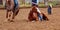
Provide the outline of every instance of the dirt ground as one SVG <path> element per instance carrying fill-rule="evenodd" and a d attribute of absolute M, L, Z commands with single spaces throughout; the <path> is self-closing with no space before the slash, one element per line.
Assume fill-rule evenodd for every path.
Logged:
<path fill-rule="evenodd" d="M 15 22 L 7 22 L 9 21 L 5 22 L 6 18 L 5 19 L 6 14 L 6 10 L 0 9 L 0 30 L 60 30 L 60 8 L 53 8 L 52 11 L 52 15 L 48 15 L 47 12 L 47 8 L 40 8 L 41 12 L 42 12 L 47 15 L 47 16 L 49 19 L 49 21 L 43 21 L 31 22 L 26 22 L 28 21 L 27 16 L 28 18 L 28 14 L 31 8 L 23 8 L 25 9 L 20 9 L 19 13 L 16 17 L 14 21 Z"/>

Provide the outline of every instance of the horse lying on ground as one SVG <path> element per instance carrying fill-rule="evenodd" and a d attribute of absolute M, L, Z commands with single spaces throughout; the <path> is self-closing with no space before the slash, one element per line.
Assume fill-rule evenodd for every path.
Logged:
<path fill-rule="evenodd" d="M 31 11 L 30 9 L 29 16 L 28 17 L 29 21 L 37 21 L 38 19 L 37 10 L 34 6 Z"/>
<path fill-rule="evenodd" d="M 39 11 L 38 13 L 37 10 L 35 6 L 31 9 L 33 10 L 30 10 L 29 15 L 28 17 L 29 21 L 38 21 L 39 19 L 38 15 Z M 43 13 L 41 13 L 43 18 L 43 20 L 48 20 L 47 16 Z"/>
<path fill-rule="evenodd" d="M 29 21 L 37 21 L 38 19 L 37 13 L 36 13 L 32 11 L 31 10 L 28 17 Z"/>
<path fill-rule="evenodd" d="M 6 14 L 6 18 L 8 18 L 8 21 L 13 21 L 13 20 L 18 13 L 19 11 L 19 7 L 15 8 L 14 5 L 15 7 L 14 2 L 14 0 L 7 0 L 9 1 L 6 0 L 6 7 L 7 13 Z M 11 19 L 10 20 L 10 18 L 11 18 Z"/>

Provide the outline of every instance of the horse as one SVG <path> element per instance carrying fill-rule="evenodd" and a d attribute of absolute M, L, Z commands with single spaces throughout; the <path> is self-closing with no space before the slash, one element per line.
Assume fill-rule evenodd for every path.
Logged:
<path fill-rule="evenodd" d="M 33 6 L 31 11 L 30 9 L 29 16 L 28 17 L 29 21 L 36 21 L 40 20 L 39 17 L 38 13 L 39 14 L 42 15 L 42 20 L 49 20 L 45 14 L 41 12 L 41 13 L 38 12 L 36 6 L 34 6 Z"/>
<path fill-rule="evenodd" d="M 14 5 L 14 0 L 6 0 L 6 11 L 7 9 L 6 17 L 8 20 L 9 21 L 13 22 L 13 20 L 18 13 L 19 11 L 19 7 L 15 8 Z M 11 19 L 10 20 L 10 18 L 11 18 Z"/>
<path fill-rule="evenodd" d="M 38 21 L 38 19 L 37 10 L 35 6 L 31 8 L 33 9 L 31 10 L 30 11 L 28 17 L 29 21 Z"/>

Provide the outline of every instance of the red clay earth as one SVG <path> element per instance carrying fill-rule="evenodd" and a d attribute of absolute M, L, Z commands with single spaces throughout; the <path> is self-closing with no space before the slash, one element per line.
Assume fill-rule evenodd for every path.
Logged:
<path fill-rule="evenodd" d="M 5 15 L 6 17 L 6 10 L 1 9 L 0 12 L 0 30 L 60 30 L 60 8 L 53 8 L 52 11 L 52 15 L 48 15 L 47 12 L 47 8 L 40 8 L 41 11 L 46 14 L 49 19 L 49 21 L 44 21 L 40 22 L 42 21 L 32 22 L 26 22 L 28 21 L 27 16 L 28 18 L 28 14 L 31 8 L 23 8 L 25 9 L 20 9 L 19 13 L 16 17 L 14 21 L 16 22 L 10 22 L 6 21 L 8 22 L 4 21 L 6 20 Z"/>

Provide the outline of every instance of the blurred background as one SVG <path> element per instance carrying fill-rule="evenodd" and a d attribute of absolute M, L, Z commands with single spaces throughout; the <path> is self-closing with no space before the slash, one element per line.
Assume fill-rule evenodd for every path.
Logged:
<path fill-rule="evenodd" d="M 39 7 L 45 7 L 50 4 L 51 4 L 54 6 L 52 7 L 57 6 L 59 7 L 60 5 L 60 0 L 38 0 L 38 3 Z M 31 1 L 33 0 L 18 0 L 19 2 L 19 6 L 22 7 L 31 7 Z M 0 0 L 0 6 L 1 8 L 5 6 L 5 0 Z"/>

